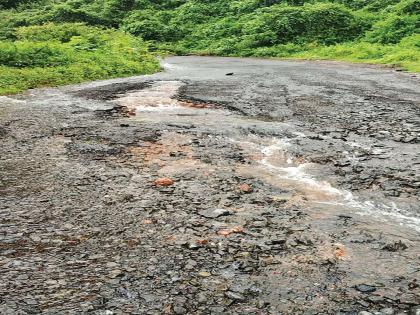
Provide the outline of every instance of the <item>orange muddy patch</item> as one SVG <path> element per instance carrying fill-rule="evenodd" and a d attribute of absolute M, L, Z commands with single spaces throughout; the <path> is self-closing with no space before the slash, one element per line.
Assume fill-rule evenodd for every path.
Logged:
<path fill-rule="evenodd" d="M 185 135 L 174 133 L 169 133 L 162 136 L 161 140 L 155 143 L 149 142 L 144 145 L 140 147 L 133 147 L 129 149 L 129 153 L 131 156 L 131 160 L 149 165 L 154 163 L 158 164 L 162 166 L 166 164 L 166 161 L 169 161 L 173 159 L 171 156 L 181 156 L 184 158 L 192 158 L 193 152 L 191 148 L 190 149 L 191 138 Z"/>
<path fill-rule="evenodd" d="M 321 259 L 326 260 L 340 261 L 347 260 L 349 259 L 349 255 L 348 250 L 343 244 L 338 243 L 330 244 L 332 243 L 328 243 L 322 245 L 318 247 L 318 255 Z"/>
<path fill-rule="evenodd" d="M 196 240 L 196 243 L 200 245 L 205 245 L 209 243 L 209 240 L 207 239 L 198 239 L 200 240 Z"/>
<path fill-rule="evenodd" d="M 155 165 L 159 166 L 158 174 L 163 178 L 168 177 L 172 177 L 187 172 L 198 172 L 197 175 L 206 176 L 211 175 L 214 171 L 213 167 L 194 158 L 194 152 L 191 146 L 192 140 L 190 136 L 177 133 L 168 133 L 163 135 L 161 139 L 155 143 L 151 142 L 147 143 L 140 147 L 133 147 L 129 149 L 129 153 L 130 157 L 129 162 L 134 162 L 134 165 L 142 166 L 144 165 L 148 166 Z"/>
<path fill-rule="evenodd" d="M 228 236 L 231 234 L 238 233 L 244 233 L 244 228 L 239 226 L 230 229 L 226 229 L 220 230 L 217 232 L 218 235 L 227 237 Z"/>
<path fill-rule="evenodd" d="M 133 147 L 129 149 L 129 152 L 131 156 L 131 159 L 136 161 L 146 163 L 144 164 L 149 164 L 155 160 L 164 152 L 164 148 L 161 144 L 150 143 L 145 146 L 141 147 Z"/>
<path fill-rule="evenodd" d="M 345 249 L 344 250 L 344 245 L 339 244 L 335 244 L 336 248 L 335 248 L 333 253 L 335 258 L 340 260 L 344 259 L 347 255 Z"/>

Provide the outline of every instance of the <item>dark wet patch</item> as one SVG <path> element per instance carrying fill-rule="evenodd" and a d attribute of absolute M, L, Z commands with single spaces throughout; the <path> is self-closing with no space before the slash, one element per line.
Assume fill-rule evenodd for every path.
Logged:
<path fill-rule="evenodd" d="M 233 106 L 231 103 L 227 102 L 210 100 L 206 100 L 201 98 L 195 97 L 190 94 L 190 88 L 195 86 L 195 84 L 189 83 L 187 82 L 184 86 L 180 87 L 178 92 L 176 96 L 176 99 L 184 103 L 187 107 L 198 108 L 213 108 L 215 109 L 220 108 L 224 108 L 237 113 L 245 115 L 245 112 L 238 108 Z"/>
<path fill-rule="evenodd" d="M 125 146 L 137 144 L 144 142 L 154 142 L 158 140 L 161 134 L 161 131 L 149 127 L 123 124 L 107 125 L 107 126 L 99 124 L 100 125 L 94 125 L 82 127 L 76 127 L 60 128 L 59 134 L 76 142 L 92 144 L 106 144 L 112 146 Z"/>
<path fill-rule="evenodd" d="M 130 115 L 130 110 L 125 106 L 120 106 L 118 105 L 113 107 L 104 109 L 98 110 L 95 111 L 95 115 L 101 118 L 112 118 L 129 117 Z"/>
<path fill-rule="evenodd" d="M 150 87 L 154 83 L 151 81 L 147 82 L 127 83 L 117 83 L 98 87 L 85 89 L 71 93 L 76 96 L 81 97 L 88 99 L 100 100 L 105 101 L 112 100 L 116 98 L 120 95 L 131 91 L 140 90 Z"/>
<path fill-rule="evenodd" d="M 0 126 L 0 138 L 2 138 L 6 136 L 8 132 L 8 130 L 4 127 Z"/>
<path fill-rule="evenodd" d="M 102 157 L 117 155 L 123 151 L 123 147 L 117 147 L 104 144 L 100 143 L 90 142 L 74 142 L 74 141 L 65 145 L 69 151 L 71 155 L 77 154 L 86 155 L 97 158 Z"/>

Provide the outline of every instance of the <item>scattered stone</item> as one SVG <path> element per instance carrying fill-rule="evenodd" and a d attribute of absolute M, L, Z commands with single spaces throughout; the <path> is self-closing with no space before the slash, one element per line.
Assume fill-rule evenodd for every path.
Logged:
<path fill-rule="evenodd" d="M 226 309 L 224 307 L 220 306 L 213 306 L 209 308 L 209 310 L 211 315 L 223 315 L 227 314 L 225 312 Z"/>
<path fill-rule="evenodd" d="M 200 240 L 196 240 L 196 243 L 200 245 L 205 245 L 209 243 L 209 240 L 207 239 L 198 239 Z"/>
<path fill-rule="evenodd" d="M 242 233 L 244 232 L 244 228 L 239 226 L 231 229 L 227 229 L 219 230 L 217 233 L 218 235 L 223 236 L 229 236 L 230 234 L 237 233 Z"/>
<path fill-rule="evenodd" d="M 419 284 L 417 283 L 417 279 L 413 279 L 413 280 L 409 282 L 408 286 L 410 290 L 413 290 L 419 288 Z"/>
<path fill-rule="evenodd" d="M 201 277 L 209 277 L 212 275 L 208 272 L 204 271 L 200 272 L 197 274 Z"/>
<path fill-rule="evenodd" d="M 196 265 L 197 267 L 197 262 L 193 260 L 189 259 L 191 260 L 188 260 L 185 267 L 187 270 L 191 270 L 195 269 Z"/>
<path fill-rule="evenodd" d="M 365 293 L 371 293 L 376 291 L 376 287 L 370 285 L 362 284 L 358 284 L 360 285 L 356 285 L 355 288 L 357 290 L 360 292 Z"/>
<path fill-rule="evenodd" d="M 366 298 L 366 300 L 367 300 L 374 304 L 377 304 L 384 301 L 384 298 L 382 296 L 372 295 Z"/>
<path fill-rule="evenodd" d="M 226 209 L 217 209 L 213 210 L 202 210 L 198 212 L 201 216 L 208 218 L 217 218 L 222 216 L 226 216 L 231 214 L 231 211 L 230 211 Z"/>
<path fill-rule="evenodd" d="M 116 269 L 114 270 L 112 270 L 110 274 L 111 279 L 112 278 L 115 278 L 119 276 L 123 273 L 122 270 Z"/>
<path fill-rule="evenodd" d="M 384 308 L 380 310 L 381 315 L 394 315 L 395 313 L 394 309 L 390 308 Z"/>
<path fill-rule="evenodd" d="M 30 235 L 30 239 L 35 242 L 39 242 L 41 241 L 41 237 L 40 237 L 37 235 Z"/>
<path fill-rule="evenodd" d="M 182 244 L 182 246 L 191 250 L 197 250 L 203 247 L 206 244 L 202 244 L 196 241 L 192 241 L 194 242 L 186 242 Z"/>
<path fill-rule="evenodd" d="M 113 268 L 118 266 L 118 264 L 114 262 L 109 262 L 105 265 L 109 268 Z"/>
<path fill-rule="evenodd" d="M 335 258 L 335 259 L 340 260 L 344 260 L 347 255 L 346 250 L 344 246 L 345 245 L 339 244 L 334 244 L 334 247 L 333 254 Z"/>
<path fill-rule="evenodd" d="M 279 195 L 273 196 L 271 197 L 273 202 L 278 203 L 285 203 L 287 202 L 293 197 L 292 194 L 281 194 Z"/>
<path fill-rule="evenodd" d="M 415 306 L 410 309 L 410 313 L 408 314 L 413 315 L 420 315 L 420 305 L 416 305 L 418 306 Z"/>
<path fill-rule="evenodd" d="M 228 292 L 225 292 L 226 297 L 228 297 L 230 299 L 237 301 L 244 301 L 246 300 L 244 296 L 238 293 L 230 291 L 226 291 Z"/>
<path fill-rule="evenodd" d="M 249 184 L 243 183 L 245 184 L 241 184 L 239 187 L 240 191 L 244 192 L 245 193 L 250 193 L 254 190 L 252 188 Z"/>
<path fill-rule="evenodd" d="M 391 242 L 385 245 L 382 249 L 385 250 L 393 252 L 402 251 L 407 249 L 408 247 L 407 245 L 400 240 L 399 241 L 393 242 Z"/>
<path fill-rule="evenodd" d="M 170 186 L 174 184 L 174 181 L 172 179 L 168 178 L 158 178 L 160 179 L 156 179 L 153 183 L 154 185 L 160 187 L 158 186 L 162 186 L 165 187 Z"/>
<path fill-rule="evenodd" d="M 186 314 L 187 312 L 187 311 L 184 307 L 178 306 L 174 306 L 173 308 L 173 312 L 176 314 L 183 315 L 181 314 Z"/>

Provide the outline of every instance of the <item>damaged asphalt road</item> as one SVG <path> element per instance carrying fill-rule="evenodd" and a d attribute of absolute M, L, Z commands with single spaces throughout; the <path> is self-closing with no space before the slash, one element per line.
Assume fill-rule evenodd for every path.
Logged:
<path fill-rule="evenodd" d="M 96 82 L 59 88 L 33 90 L 11 97 L 0 97 L 0 219 L 0 314 L 390 314 L 419 314 L 420 149 L 419 80 L 413 75 L 383 68 L 327 62 L 305 62 L 203 57 L 172 57 L 163 61 L 166 71 L 155 75 Z"/>

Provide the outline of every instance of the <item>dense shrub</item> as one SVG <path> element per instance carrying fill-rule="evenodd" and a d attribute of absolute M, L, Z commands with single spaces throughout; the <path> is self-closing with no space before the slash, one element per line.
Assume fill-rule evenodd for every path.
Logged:
<path fill-rule="evenodd" d="M 52 43 L 16 42 L 15 43 L 9 42 L 0 42 L 0 65 L 17 68 L 34 67 L 49 67 L 68 64 L 71 59 L 66 48 L 60 45 Z"/>
<path fill-rule="evenodd" d="M 382 21 L 380 21 L 374 25 L 372 31 L 368 32 L 366 37 L 368 41 L 373 43 L 392 44 L 396 44 L 405 37 L 420 32 L 420 15 L 402 15 L 392 14 Z"/>
<path fill-rule="evenodd" d="M 16 39 L 20 40 L 24 40 L 38 42 L 58 41 L 62 43 L 66 43 L 70 41 L 73 37 L 78 36 L 82 36 L 86 37 L 89 33 L 98 34 L 98 29 L 92 28 L 85 25 L 81 23 L 65 23 L 61 24 L 52 24 L 36 25 L 28 27 L 20 27 L 14 31 Z"/>
<path fill-rule="evenodd" d="M 141 11 L 135 11 L 126 18 L 123 23 L 123 29 L 134 35 L 139 36 L 146 40 L 150 40 L 165 41 L 169 40 L 170 33 L 167 25 L 169 20 L 165 19 L 164 14 L 160 14 L 160 12 L 155 10 L 148 9 Z"/>
<path fill-rule="evenodd" d="M 263 33 L 269 30 L 276 34 L 276 43 L 297 42 L 308 42 L 315 41 L 328 44 L 350 40 L 359 37 L 364 27 L 364 22 L 342 5 L 326 3 L 317 3 L 319 4 L 300 6 L 287 6 L 281 5 L 268 8 L 255 15 L 256 23 L 257 27 L 250 31 L 256 34 Z"/>
<path fill-rule="evenodd" d="M 149 73 L 153 73 L 159 69 L 158 61 L 148 53 L 146 44 L 139 39 L 118 31 L 107 30 L 91 27 L 81 24 L 68 24 L 62 25 L 49 24 L 41 26 L 22 27 L 16 30 L 17 41 L 0 41 L 0 93 L 13 93 L 24 89 L 47 85 L 55 85 L 82 81 L 86 80 Z"/>
<path fill-rule="evenodd" d="M 44 0 L 2 0 L 0 3 L 0 9 L 8 9 L 17 8 L 24 5 L 30 4 L 30 3 L 34 4 L 42 2 Z"/>

